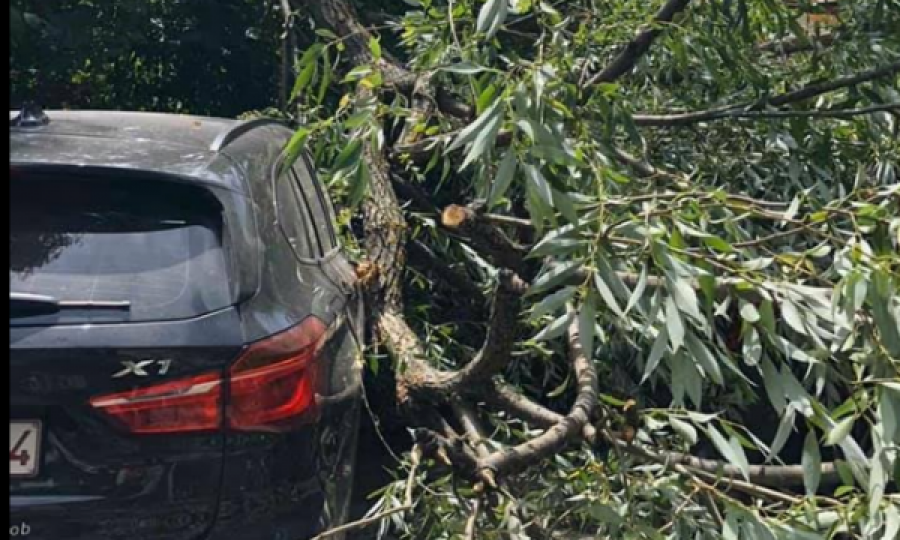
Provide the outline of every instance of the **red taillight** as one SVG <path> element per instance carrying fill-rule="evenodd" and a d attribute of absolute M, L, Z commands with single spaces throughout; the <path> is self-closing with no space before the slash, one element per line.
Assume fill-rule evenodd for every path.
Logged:
<path fill-rule="evenodd" d="M 326 327 L 318 318 L 310 317 L 300 324 L 282 333 L 250 345 L 228 372 L 230 392 L 227 407 L 227 427 L 239 430 L 277 430 L 296 420 L 307 418 L 315 412 L 317 359 L 325 339 Z M 222 427 L 222 376 L 218 372 L 205 374 L 136 390 L 93 398 L 90 402 L 93 407 L 106 413 L 131 432 L 143 434 L 188 432 L 214 430 Z"/>
<path fill-rule="evenodd" d="M 304 322 L 281 334 L 251 345 L 232 367 L 230 371 L 230 397 L 228 407 L 228 423 L 231 428 L 241 430 L 273 429 L 285 421 L 313 413 L 315 402 L 317 360 L 326 332 L 326 326 L 317 318 L 309 317 Z"/>
<path fill-rule="evenodd" d="M 221 375 L 217 373 L 210 373 L 194 377 L 131 391 L 93 398 L 90 402 L 93 407 L 104 412 L 119 422 L 131 432 L 144 434 L 155 433 L 168 433 L 213 430 L 221 427 Z"/>

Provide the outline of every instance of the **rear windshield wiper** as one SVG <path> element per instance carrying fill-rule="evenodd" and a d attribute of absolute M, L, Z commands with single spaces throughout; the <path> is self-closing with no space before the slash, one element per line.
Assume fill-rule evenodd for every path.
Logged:
<path fill-rule="evenodd" d="M 28 316 L 51 315 L 67 309 L 82 310 L 130 310 L 132 304 L 128 301 L 93 301 L 71 300 L 59 300 L 51 296 L 13 292 L 9 296 L 10 316 Z"/>

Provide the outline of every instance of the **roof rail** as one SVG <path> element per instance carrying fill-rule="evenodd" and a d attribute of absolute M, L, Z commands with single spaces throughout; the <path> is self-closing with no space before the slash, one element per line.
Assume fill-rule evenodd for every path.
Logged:
<path fill-rule="evenodd" d="M 210 151 L 215 152 L 219 152 L 242 135 L 257 127 L 268 125 L 286 125 L 285 122 L 277 119 L 262 117 L 241 121 L 226 129 L 221 132 L 210 145 Z"/>

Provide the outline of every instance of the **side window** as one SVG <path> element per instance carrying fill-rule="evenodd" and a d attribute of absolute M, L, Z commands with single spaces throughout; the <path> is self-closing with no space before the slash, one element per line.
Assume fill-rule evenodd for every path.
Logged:
<path fill-rule="evenodd" d="M 308 207 L 314 223 L 322 253 L 327 253 L 336 247 L 337 241 L 334 229 L 334 211 L 321 183 L 315 179 L 313 170 L 305 156 L 294 165 L 293 170 L 300 193 Z"/>
<path fill-rule="evenodd" d="M 310 211 L 306 208 L 298 191 L 296 182 L 292 173 L 285 173 L 276 178 L 275 183 L 276 210 L 280 226 L 298 257 L 308 259 L 314 259 L 319 257 L 320 252 L 318 244 L 310 218 Z"/>

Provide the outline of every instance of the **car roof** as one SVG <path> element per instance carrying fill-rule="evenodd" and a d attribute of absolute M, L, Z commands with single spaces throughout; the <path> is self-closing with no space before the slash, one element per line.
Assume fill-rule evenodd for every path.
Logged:
<path fill-rule="evenodd" d="M 68 165 L 119 168 L 166 173 L 196 178 L 240 190 L 232 175 L 228 178 L 210 171 L 210 166 L 230 140 L 258 125 L 275 123 L 275 120 L 263 119 L 243 122 L 229 119 L 177 114 L 111 111 L 74 111 L 50 110 L 45 112 L 50 122 L 44 125 L 23 127 L 10 125 L 10 162 L 46 165 Z M 11 121 L 19 112 L 11 111 L 10 116 Z"/>

